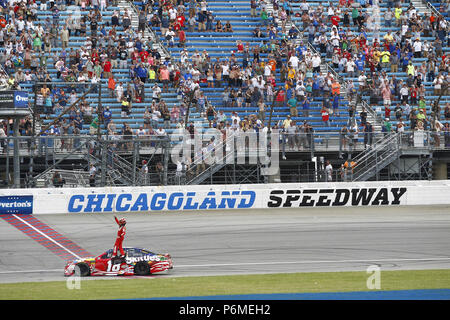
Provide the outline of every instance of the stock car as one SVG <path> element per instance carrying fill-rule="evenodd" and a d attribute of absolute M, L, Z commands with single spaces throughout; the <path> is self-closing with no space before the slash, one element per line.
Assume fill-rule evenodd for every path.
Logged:
<path fill-rule="evenodd" d="M 162 272 L 173 268 L 173 263 L 170 254 L 157 254 L 145 249 L 139 248 L 124 248 L 125 254 L 125 259 L 113 258 L 112 257 L 113 250 L 111 249 L 96 257 L 90 257 L 69 261 L 66 265 L 64 271 L 64 276 L 70 276 L 75 274 L 76 270 L 80 276 L 122 275 L 126 276 L 133 275 L 147 275 Z"/>

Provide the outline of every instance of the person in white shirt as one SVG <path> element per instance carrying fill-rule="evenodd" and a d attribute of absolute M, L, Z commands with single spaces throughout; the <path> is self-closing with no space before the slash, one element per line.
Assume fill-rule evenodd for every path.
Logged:
<path fill-rule="evenodd" d="M 333 168 L 330 162 L 330 161 L 327 160 L 326 163 L 325 171 L 326 173 L 327 182 L 332 182 L 333 178 L 332 180 Z"/>
<path fill-rule="evenodd" d="M 163 127 L 161 125 L 155 132 L 156 136 L 161 138 L 166 136 L 167 134 Z"/>
<path fill-rule="evenodd" d="M 231 118 L 232 123 L 236 122 L 234 121 L 237 120 L 237 123 L 240 123 L 241 119 L 240 118 L 237 114 L 237 112 L 233 112 Z"/>
<path fill-rule="evenodd" d="M 160 87 L 156 84 L 155 84 L 152 89 L 152 95 L 153 101 L 159 102 L 161 91 L 162 91 Z"/>
<path fill-rule="evenodd" d="M 20 35 L 23 31 L 25 27 L 25 22 L 22 17 L 19 17 L 18 21 L 17 19 L 16 22 L 17 30 L 19 34 Z"/>
<path fill-rule="evenodd" d="M 289 60 L 289 62 L 293 68 L 297 71 L 298 71 L 299 58 L 295 55 L 292 55 Z"/>
<path fill-rule="evenodd" d="M 352 77 L 351 78 L 355 77 L 355 69 L 356 65 L 352 58 L 351 59 L 347 61 L 346 67 L 348 75 L 348 77 Z"/>
<path fill-rule="evenodd" d="M 364 72 L 363 70 L 361 74 L 358 78 L 358 81 L 360 90 L 364 90 L 366 86 L 366 83 L 367 77 L 364 73 Z"/>
<path fill-rule="evenodd" d="M 144 126 L 140 126 L 137 130 L 136 133 L 138 137 L 142 137 L 146 135 L 146 130 L 142 127 Z"/>
<path fill-rule="evenodd" d="M 422 43 L 418 37 L 414 42 L 413 45 L 414 57 L 417 58 L 421 58 L 422 56 Z"/>
<path fill-rule="evenodd" d="M 151 125 L 154 129 L 155 128 L 158 126 L 159 121 L 161 117 L 161 112 L 156 107 L 152 107 L 151 120 Z"/>
<path fill-rule="evenodd" d="M 313 59 L 312 57 L 312 62 L 313 72 L 320 72 L 321 58 L 319 55 L 320 54 L 314 54 Z"/>
<path fill-rule="evenodd" d="M 117 84 L 115 89 L 117 102 L 121 102 L 122 97 L 124 90 L 121 82 L 120 82 Z"/>
<path fill-rule="evenodd" d="M 230 67 L 229 66 L 228 61 L 222 64 L 222 75 L 225 82 L 228 82 L 229 78 L 229 71 Z"/>

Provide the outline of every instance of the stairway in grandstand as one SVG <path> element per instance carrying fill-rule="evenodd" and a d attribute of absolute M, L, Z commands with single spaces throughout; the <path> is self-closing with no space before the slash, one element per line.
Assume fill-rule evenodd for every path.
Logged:
<path fill-rule="evenodd" d="M 222 61 L 229 58 L 233 53 L 236 57 L 238 63 L 242 64 L 242 54 L 237 52 L 237 40 L 241 41 L 244 45 L 248 45 L 250 49 L 250 60 L 253 56 L 252 51 L 253 46 L 260 46 L 264 40 L 270 43 L 270 39 L 266 33 L 266 38 L 254 38 L 252 35 L 253 30 L 258 27 L 265 31 L 261 24 L 261 20 L 259 16 L 259 9 L 257 17 L 251 17 L 250 2 L 246 0 L 213 0 L 207 2 L 208 6 L 208 10 L 211 10 L 215 18 L 214 27 L 217 20 L 221 21 L 223 26 L 228 20 L 233 27 L 233 33 L 218 33 L 213 31 L 201 32 L 186 32 L 187 39 L 186 48 L 189 53 L 189 58 L 196 52 L 201 53 L 205 50 L 208 54 L 214 63 L 218 59 Z M 317 135 L 317 142 L 321 142 L 320 132 L 334 132 L 337 134 L 342 126 L 348 122 L 347 113 L 348 102 L 344 99 L 340 101 L 339 116 L 334 115 L 332 119 L 332 125 L 329 127 L 324 127 L 320 113 L 322 102 L 322 97 L 318 97 L 311 101 L 310 117 L 303 117 L 299 111 L 299 117 L 292 117 L 298 122 L 306 120 L 313 126 Z M 241 119 L 248 115 L 257 113 L 257 108 L 224 108 L 222 102 L 223 86 L 219 88 L 207 88 L 206 84 L 202 84 L 201 87 L 217 111 L 223 109 L 225 114 L 230 117 L 234 110 Z M 275 107 L 271 124 L 273 125 L 284 120 L 289 113 L 288 108 Z M 179 59 L 182 49 L 175 46 L 168 49 L 173 59 Z M 280 80 L 280 73 L 277 69 L 276 79 L 278 88 L 284 85 Z M 260 53 L 261 62 L 268 62 L 268 53 Z M 269 107 L 266 113 L 266 126 L 269 116 Z M 159 37 L 161 35 L 157 27 L 155 28 Z M 278 36 L 277 40 L 281 40 L 281 31 Z M 279 26 L 278 31 L 282 30 Z M 285 57 L 282 61 L 286 62 Z"/>
<path fill-rule="evenodd" d="M 354 180 L 363 181 L 369 179 L 378 173 L 382 169 L 397 159 L 403 154 L 408 154 L 408 150 L 403 150 L 395 149 L 397 137 L 394 135 L 387 136 L 382 140 L 373 148 L 359 154 L 355 160 L 358 164 L 355 170 Z M 430 115 L 433 102 L 440 97 L 441 112 L 441 123 L 447 122 L 443 116 L 444 108 L 442 107 L 446 102 L 450 102 L 450 98 L 447 94 L 439 97 L 433 94 L 433 83 L 425 78 L 424 84 L 426 91 L 425 99 L 426 101 L 426 113 Z M 430 4 L 427 5 L 419 0 L 413 0 L 405 1 L 401 4 L 404 13 L 410 5 L 414 5 L 419 15 L 423 16 L 426 12 L 429 16 L 432 13 L 439 15 Z M 387 2 L 379 2 L 380 16 L 380 24 L 379 35 L 380 39 L 389 31 L 393 33 L 401 30 L 393 23 L 391 27 L 385 27 L 384 15 L 387 10 Z M 370 106 L 371 112 L 376 114 L 376 119 L 384 119 L 384 109 L 382 100 L 380 99 L 378 104 Z M 407 73 L 399 66 L 399 72 L 392 72 L 388 69 L 384 69 L 390 78 L 395 75 L 398 79 L 407 80 Z M 307 0 L 309 6 L 313 8 L 321 4 L 326 12 L 330 3 L 336 7 L 338 1 L 334 0 L 329 3 L 324 3 L 312 0 Z M 371 44 L 374 40 L 376 36 L 376 30 L 370 28 L 366 33 L 368 42 Z M 350 78 L 346 72 L 340 72 L 343 82 L 352 79 L 358 89 L 360 87 L 356 78 Z M 419 66 L 428 60 L 424 57 L 420 58 L 412 57 L 413 66 Z M 437 37 L 432 36 L 425 37 L 422 32 L 421 39 L 423 41 L 433 42 Z M 446 56 L 450 51 L 446 39 L 443 44 L 443 51 Z M 293 17 L 293 20 L 300 29 L 302 25 L 301 17 Z M 424 148 L 421 154 L 425 157 L 432 157 L 429 149 Z M 324 60 L 331 68 L 331 58 L 327 57 L 325 53 L 321 55 Z M 300 10 L 300 3 L 290 3 L 295 12 Z M 398 122 L 394 117 L 393 111 L 390 118 L 393 128 Z M 399 102 L 396 97 L 392 102 L 391 109 L 393 110 Z M 350 29 L 354 34 L 358 34 L 358 29 L 351 24 Z M 371 7 L 361 9 L 367 13 L 372 14 Z M 403 119 L 408 131 L 410 123 L 408 119 Z M 363 96 L 364 101 L 368 102 L 370 97 L 368 96 Z M 365 72 L 370 71 L 366 64 Z M 332 35 L 329 30 L 327 36 Z"/>
<path fill-rule="evenodd" d="M 341 96 L 343 104 L 347 105 L 351 102 L 356 106 L 356 114 L 358 115 L 362 110 L 363 106 L 366 107 L 367 103 L 359 104 L 356 103 L 356 97 L 353 98 L 353 101 L 349 101 L 349 97 L 347 94 L 347 84 L 341 76 L 333 69 L 329 63 L 325 61 L 322 56 L 322 61 L 320 71 L 322 74 L 326 74 L 331 73 L 334 78 L 338 79 L 341 86 Z M 295 16 L 300 10 L 296 9 L 293 2 L 289 4 L 292 6 L 293 12 L 291 15 L 291 19 L 286 22 L 286 30 L 290 30 L 292 26 L 296 29 L 299 35 L 295 42 L 296 45 L 301 46 L 303 45 L 314 53 L 318 53 L 317 48 L 313 47 L 315 46 L 309 42 L 306 33 L 302 30 L 302 26 L 297 24 L 297 20 Z M 375 112 L 371 112 L 370 108 L 365 108 L 368 112 L 367 117 L 367 121 L 373 124 L 374 131 L 378 132 L 381 131 L 381 119 L 376 116 Z M 273 16 L 274 12 L 273 6 L 273 2 L 269 0 L 265 0 L 266 5 L 268 13 Z"/>
<path fill-rule="evenodd" d="M 139 103 L 133 103 L 132 112 L 129 117 L 121 117 L 121 104 L 116 99 L 111 97 L 107 85 L 107 79 L 101 79 L 102 87 L 101 98 L 103 107 L 109 106 L 112 113 L 112 117 L 119 132 L 125 123 L 135 130 L 143 125 L 145 108 L 151 102 L 152 92 L 152 84 L 148 83 L 145 84 L 145 102 Z M 111 16 L 115 10 L 120 10 L 123 14 L 124 8 L 132 9 L 129 4 L 122 1 L 117 7 L 110 6 L 102 12 L 103 21 L 99 23 L 99 31 L 102 26 L 111 21 Z M 122 82 L 125 90 L 127 84 L 131 82 L 130 73 L 129 69 L 124 69 L 114 68 L 112 72 L 117 83 Z M 175 88 L 170 88 L 169 92 L 161 93 L 161 98 L 164 99 L 170 110 L 172 106 L 180 103 Z M 51 55 L 46 53 L 48 66 L 48 71 L 53 82 L 63 82 L 56 75 L 57 71 L 54 65 L 55 62 Z M 72 36 L 69 38 L 68 51 L 72 48 L 77 49 L 84 45 L 86 38 L 78 36 Z M 99 93 L 93 92 L 86 95 L 86 101 L 92 105 L 94 112 L 98 104 Z M 44 11 L 38 10 L 38 20 L 34 24 L 43 24 L 47 17 L 52 17 L 51 11 Z M 20 83 L 21 88 L 29 92 L 30 102 L 34 103 L 33 83 Z M 60 16 L 59 23 L 61 27 L 64 23 L 65 19 L 71 15 L 70 10 L 60 11 Z M 154 41 L 154 46 L 160 53 L 164 58 L 167 54 L 163 46 Z M 90 123 L 84 123 L 81 134 L 89 134 Z M 43 125 L 49 124 L 57 115 L 52 115 L 47 119 L 43 120 Z M 52 55 L 61 53 L 62 47 L 56 47 L 52 49 Z M 116 27 L 117 35 L 124 34 L 123 27 Z M 170 134 L 175 128 L 175 124 L 171 124 L 170 128 L 165 130 Z M 191 119 L 195 120 L 200 116 L 192 112 Z M 151 37 L 152 33 L 148 30 L 145 37 Z M 86 15 L 88 11 L 78 11 L 82 15 Z M 111 27 L 106 25 L 105 29 L 108 33 Z M 87 36 L 91 35 L 88 23 Z M 82 95 L 84 91 L 79 91 L 78 98 Z M 131 65 L 131 59 L 128 59 L 128 65 Z M 131 11 L 132 17 L 137 15 Z M 158 84 L 161 88 L 163 84 Z"/>
<path fill-rule="evenodd" d="M 251 18 L 249 1 L 245 0 L 234 0 L 230 1 L 222 0 L 216 1 L 207 1 L 207 9 L 211 11 L 215 19 L 213 26 L 214 29 L 219 19 L 224 27 L 228 20 L 232 26 L 233 31 L 232 33 L 209 31 L 198 32 L 197 28 L 192 32 L 186 32 L 187 40 L 185 47 L 189 55 L 192 64 L 192 54 L 198 53 L 201 55 L 205 50 L 214 64 L 218 60 L 223 61 L 230 58 L 233 51 L 237 59 L 238 63 L 242 63 L 242 59 L 241 55 L 237 53 L 237 40 L 247 43 L 251 46 L 259 44 L 263 39 L 254 39 L 252 36 L 252 31 L 259 23 L 259 18 Z M 215 107 L 216 111 L 220 110 L 222 106 L 222 95 L 225 87 L 207 88 L 206 84 L 201 84 L 201 89 L 205 94 L 211 104 Z M 168 49 L 174 60 L 179 61 L 181 53 L 183 49 L 176 46 Z M 237 111 L 242 119 L 245 113 L 245 116 L 255 111 L 242 109 L 225 110 L 225 114 L 230 116 L 232 111 Z M 188 19 L 188 15 L 186 15 L 186 20 Z"/>
<path fill-rule="evenodd" d="M 380 13 L 380 39 L 389 31 L 393 33 L 401 30 L 393 22 L 391 27 L 386 27 L 384 17 L 387 10 L 387 3 L 379 1 Z M 427 114 L 430 114 L 432 102 L 438 98 L 433 92 L 433 86 L 432 82 L 425 79 L 424 83 L 426 91 L 425 99 L 427 106 Z M 429 16 L 432 11 L 426 8 L 422 1 L 416 0 L 411 1 L 407 0 L 400 4 L 405 13 L 411 3 L 420 3 L 416 9 L 421 17 L 426 12 Z M 327 2 L 322 2 L 315 0 L 307 0 L 308 5 L 313 8 L 321 4 L 326 12 L 331 2 L 335 8 L 340 1 L 334 0 Z M 384 69 L 390 78 L 395 75 L 397 79 L 406 81 L 407 77 L 407 73 L 403 71 L 400 65 L 398 72 L 390 72 L 390 70 Z M 380 118 L 384 118 L 384 108 L 381 98 L 378 105 L 371 107 L 377 113 Z M 418 58 L 412 57 L 413 65 L 418 67 L 427 61 L 426 57 Z M 368 43 L 372 44 L 376 34 L 373 30 L 368 29 L 366 32 Z M 357 89 L 359 86 L 357 78 L 350 78 L 346 72 L 339 72 L 345 81 L 352 79 Z M 444 54 L 447 55 L 450 53 L 450 48 L 445 40 L 442 46 Z M 437 38 L 432 36 L 425 37 L 422 31 L 421 36 L 422 41 L 426 40 L 431 43 Z M 300 3 L 292 2 L 291 5 L 296 13 L 300 11 Z M 293 20 L 300 29 L 302 25 L 301 17 L 293 17 Z M 441 96 L 441 106 L 448 102 L 450 102 L 450 96 Z M 350 21 L 350 30 L 357 35 L 359 34 L 358 29 Z M 322 53 L 322 57 L 331 67 L 331 59 Z M 397 122 L 394 118 L 393 113 L 391 113 L 391 122 L 394 128 Z M 369 5 L 367 8 L 363 8 L 362 11 L 371 14 L 371 9 Z M 392 100 L 392 110 L 400 101 L 396 100 Z M 369 101 L 369 96 L 363 96 L 364 101 Z M 329 27 L 327 35 L 328 37 L 332 34 Z M 370 71 L 367 64 L 365 68 L 366 73 Z M 410 121 L 404 121 L 408 128 Z M 441 114 L 444 108 L 441 107 Z"/>

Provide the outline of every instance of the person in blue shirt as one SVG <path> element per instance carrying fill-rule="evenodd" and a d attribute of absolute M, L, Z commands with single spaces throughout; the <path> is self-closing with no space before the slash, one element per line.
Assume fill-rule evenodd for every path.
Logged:
<path fill-rule="evenodd" d="M 136 76 L 140 78 L 143 83 L 145 83 L 148 76 L 148 74 L 147 69 L 140 64 L 139 64 L 136 69 Z"/>
<path fill-rule="evenodd" d="M 355 62 L 357 69 L 357 71 L 358 77 L 360 73 L 364 70 L 364 66 L 365 64 L 363 60 L 361 59 L 357 59 Z"/>
<path fill-rule="evenodd" d="M 309 117 L 309 116 L 310 103 L 307 96 L 306 94 L 302 103 L 303 115 L 303 117 Z"/>
<path fill-rule="evenodd" d="M 411 58 L 412 55 L 409 55 L 408 52 L 406 52 L 402 55 L 401 62 L 402 60 L 403 71 L 407 72 L 407 67 Z"/>
<path fill-rule="evenodd" d="M 76 127 L 80 130 L 84 129 L 83 128 L 83 125 L 84 121 L 82 113 L 78 110 L 77 109 L 74 119 L 74 123 Z"/>
<path fill-rule="evenodd" d="M 304 52 L 308 51 L 307 50 L 306 46 L 303 43 L 303 41 L 301 41 L 299 46 L 297 48 L 298 56 L 301 61 L 302 59 L 302 55 L 303 57 Z"/>
<path fill-rule="evenodd" d="M 185 81 L 190 80 L 188 79 L 192 79 L 192 75 L 189 71 L 185 73 L 184 76 Z"/>
<path fill-rule="evenodd" d="M 139 37 L 135 42 L 135 47 L 138 51 L 142 51 L 142 43 L 139 39 Z"/>
<path fill-rule="evenodd" d="M 58 98 L 58 103 L 64 108 L 67 104 L 67 96 L 66 96 L 64 91 L 61 91 L 61 92 Z"/>
<path fill-rule="evenodd" d="M 289 86 L 289 87 L 286 92 L 286 100 L 288 100 L 293 96 L 294 90 L 293 88 Z"/>
<path fill-rule="evenodd" d="M 333 105 L 332 103 L 333 113 L 338 116 L 339 116 L 339 95 L 335 94 L 334 96 L 333 94 Z"/>
<path fill-rule="evenodd" d="M 106 127 L 107 127 L 111 120 L 112 116 L 112 112 L 110 110 L 109 106 L 108 106 L 104 109 L 103 114 L 103 119 L 105 126 Z"/>
<path fill-rule="evenodd" d="M 318 75 L 316 75 L 313 82 L 312 88 L 313 96 L 319 96 L 320 86 L 320 79 L 316 76 Z"/>

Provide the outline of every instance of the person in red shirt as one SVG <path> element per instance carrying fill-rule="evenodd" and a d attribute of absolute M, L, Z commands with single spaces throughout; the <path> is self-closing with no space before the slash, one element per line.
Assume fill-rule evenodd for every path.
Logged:
<path fill-rule="evenodd" d="M 184 28 L 185 19 L 184 15 L 178 15 L 176 19 L 177 23 L 178 22 L 180 26 L 180 28 Z"/>
<path fill-rule="evenodd" d="M 329 119 L 329 110 L 324 106 L 322 106 L 321 112 L 322 120 L 325 126 L 328 127 L 330 126 Z"/>
<path fill-rule="evenodd" d="M 244 51 L 244 46 L 242 42 L 240 41 L 242 40 L 237 40 L 237 50 L 240 54 L 241 53 Z"/>
<path fill-rule="evenodd" d="M 124 238 L 126 233 L 126 229 L 125 224 L 126 226 L 126 220 L 123 218 L 119 220 L 117 217 L 114 217 L 117 224 L 118 224 L 119 228 L 117 235 L 117 236 L 113 249 L 113 258 L 118 256 L 117 255 L 118 251 L 120 251 L 121 257 L 122 259 L 125 255 L 125 253 L 122 246 Z"/>
<path fill-rule="evenodd" d="M 111 74 L 112 69 L 112 65 L 110 60 L 106 60 L 103 65 L 103 67 L 104 77 L 108 79 L 111 77 L 112 73 Z"/>
<path fill-rule="evenodd" d="M 144 63 L 147 61 L 149 55 L 148 51 L 144 50 L 143 50 L 139 53 L 140 59 L 141 57 L 141 62 Z"/>
<path fill-rule="evenodd" d="M 184 31 L 180 29 L 178 32 L 179 42 L 179 47 L 185 47 L 186 37 L 186 36 Z"/>
<path fill-rule="evenodd" d="M 276 95 L 275 99 L 276 103 L 276 107 L 284 107 L 285 105 L 285 93 L 283 89 L 279 88 L 279 89 Z"/>
<path fill-rule="evenodd" d="M 338 15 L 334 14 L 331 18 L 331 21 L 334 26 L 338 27 L 338 25 L 340 21 L 340 17 Z"/>

